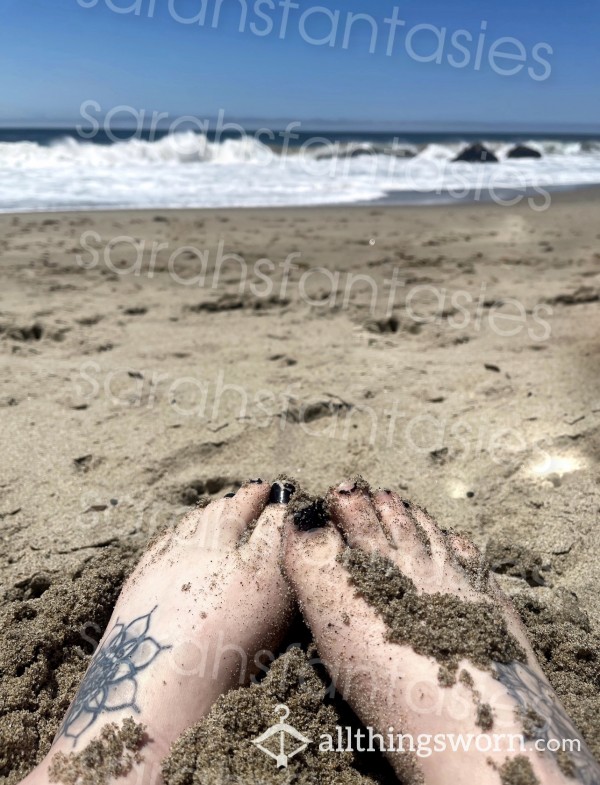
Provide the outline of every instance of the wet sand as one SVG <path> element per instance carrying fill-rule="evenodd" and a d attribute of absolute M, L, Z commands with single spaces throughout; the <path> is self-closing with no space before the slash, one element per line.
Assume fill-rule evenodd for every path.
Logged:
<path fill-rule="evenodd" d="M 102 625 L 106 623 L 121 575 L 151 535 L 205 495 L 216 499 L 248 477 L 291 474 L 313 495 L 356 471 L 413 499 L 445 524 L 467 531 L 490 556 L 503 586 L 516 598 L 550 678 L 598 753 L 598 632 L 600 627 L 598 498 L 600 334 L 599 193 L 591 190 L 553 195 L 551 209 L 539 213 L 527 206 L 368 207 L 264 210 L 139 212 L 0 216 L 0 416 L 1 420 L 0 551 L 0 691 L 7 696 L 0 711 L 0 781 L 14 782 L 46 745 Z M 28 750 L 19 762 L 2 756 L 21 747 Z"/>

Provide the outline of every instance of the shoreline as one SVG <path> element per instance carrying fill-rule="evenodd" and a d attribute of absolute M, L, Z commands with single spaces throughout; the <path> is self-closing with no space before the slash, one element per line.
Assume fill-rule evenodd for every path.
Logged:
<path fill-rule="evenodd" d="M 431 195 L 423 191 L 421 200 L 416 200 L 417 192 L 390 191 L 385 197 L 368 202 L 361 203 L 364 207 L 373 204 L 381 204 L 397 206 L 429 207 L 458 205 L 495 204 L 500 207 L 508 207 L 515 206 L 521 200 L 538 198 L 547 194 L 552 199 L 553 195 L 571 193 L 583 191 L 600 191 L 600 183 L 588 184 L 557 186 L 543 186 L 527 188 L 521 190 L 500 188 L 492 189 L 472 189 L 466 196 L 455 197 L 448 191 L 436 194 L 436 201 L 427 201 Z M 408 199 L 415 199 L 415 201 L 404 201 L 404 195 L 408 195 Z"/>
<path fill-rule="evenodd" d="M 346 210 L 376 208 L 409 208 L 418 209 L 462 207 L 493 206 L 506 209 L 517 207 L 520 202 L 529 199 L 540 198 L 546 192 L 550 195 L 550 203 L 564 200 L 595 199 L 600 197 L 600 183 L 571 186 L 542 187 L 520 191 L 505 189 L 493 189 L 500 194 L 499 203 L 491 196 L 490 189 L 471 190 L 466 196 L 457 198 L 448 193 L 436 196 L 434 201 L 427 201 L 432 198 L 430 193 L 398 191 L 391 191 L 383 196 L 366 201 L 296 205 L 280 205 L 207 207 L 86 207 L 67 209 L 49 209 L 13 211 L 0 211 L 0 219 L 4 216 L 12 216 L 79 215 L 83 214 L 98 215 L 116 214 L 185 213 L 247 212 L 310 210 Z M 518 201 L 510 203 L 513 199 Z"/>

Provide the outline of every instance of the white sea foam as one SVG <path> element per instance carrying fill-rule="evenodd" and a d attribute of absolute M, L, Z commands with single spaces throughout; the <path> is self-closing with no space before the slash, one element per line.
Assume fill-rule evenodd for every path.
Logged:
<path fill-rule="evenodd" d="M 69 209 L 270 206 L 348 203 L 377 199 L 391 192 L 430 194 L 433 202 L 440 193 L 450 191 L 458 195 L 470 190 L 572 187 L 600 182 L 600 142 L 530 142 L 543 155 L 542 159 L 506 159 L 510 143 L 492 143 L 488 145 L 500 159 L 500 164 L 484 165 L 452 162 L 464 143 L 417 145 L 375 142 L 348 142 L 289 150 L 285 156 L 252 137 L 215 142 L 189 130 L 153 141 L 135 139 L 106 145 L 66 138 L 47 145 L 24 141 L 0 143 L 0 212 Z"/>

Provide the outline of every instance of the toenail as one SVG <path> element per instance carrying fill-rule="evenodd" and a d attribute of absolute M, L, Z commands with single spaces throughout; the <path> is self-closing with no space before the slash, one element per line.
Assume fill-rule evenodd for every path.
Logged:
<path fill-rule="evenodd" d="M 233 498 L 236 494 L 232 492 L 224 495 L 224 498 Z"/>
<path fill-rule="evenodd" d="M 342 494 L 347 495 L 355 491 L 357 487 L 356 483 L 350 482 L 345 482 L 338 486 L 338 491 Z"/>
<path fill-rule="evenodd" d="M 264 481 L 260 478 L 256 478 L 258 479 L 251 479 L 248 481 L 252 484 L 262 484 L 263 482 Z"/>
<path fill-rule="evenodd" d="M 278 504 L 288 504 L 292 496 L 295 491 L 295 487 L 291 483 L 285 482 L 286 483 L 275 482 L 272 486 L 269 498 L 269 503 Z"/>
<path fill-rule="evenodd" d="M 327 524 L 328 518 L 324 502 L 323 500 L 316 500 L 315 502 L 295 512 L 293 517 L 294 523 L 297 529 L 304 532 L 322 528 Z"/>

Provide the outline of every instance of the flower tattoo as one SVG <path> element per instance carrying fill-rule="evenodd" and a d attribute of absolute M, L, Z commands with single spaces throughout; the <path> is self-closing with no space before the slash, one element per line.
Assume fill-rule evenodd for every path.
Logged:
<path fill-rule="evenodd" d="M 78 692 L 69 710 L 58 735 L 73 739 L 74 747 L 82 734 L 91 727 L 102 713 L 130 709 L 136 713 L 141 713 L 137 703 L 138 681 L 138 674 L 149 666 L 161 652 L 172 647 L 162 645 L 148 634 L 156 606 L 151 612 L 135 619 L 126 625 L 117 620 L 106 642 L 94 656 Z"/>
<path fill-rule="evenodd" d="M 576 742 L 567 755 L 567 759 L 572 767 L 569 776 L 583 785 L 595 785 L 600 782 L 600 769 L 591 752 L 561 705 L 551 686 L 541 679 L 530 666 L 519 662 L 504 664 L 496 662 L 495 666 L 498 679 L 507 689 L 523 712 L 533 711 L 537 722 L 532 729 L 534 738 L 541 739 L 547 743 L 551 740 Z"/>

